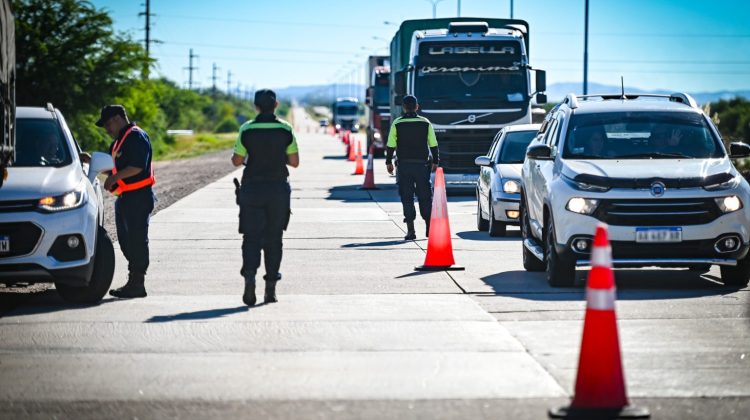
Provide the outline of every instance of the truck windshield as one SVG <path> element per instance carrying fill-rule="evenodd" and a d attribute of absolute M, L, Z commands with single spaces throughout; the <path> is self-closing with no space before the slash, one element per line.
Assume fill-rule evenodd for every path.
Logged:
<path fill-rule="evenodd" d="M 570 159 L 665 159 L 688 158 L 718 158 L 724 156 L 724 151 L 702 114 L 687 112 L 612 112 L 610 113 L 584 114 L 574 115 L 569 124 L 564 147 L 563 157 Z"/>
<path fill-rule="evenodd" d="M 415 83 L 415 92 L 420 102 L 426 105 L 446 104 L 455 105 L 464 103 L 473 107 L 497 107 L 497 102 L 521 106 L 527 99 L 526 75 L 521 71 L 449 71 L 465 67 L 447 67 L 434 71 L 426 66 L 417 71 Z"/>
<path fill-rule="evenodd" d="M 358 110 L 356 106 L 350 105 L 346 105 L 344 106 L 337 106 L 337 112 L 339 115 L 346 116 L 356 115 Z"/>
<path fill-rule="evenodd" d="M 532 131 L 521 131 L 506 133 L 499 156 L 496 163 L 503 163 L 508 164 L 523 163 L 527 147 L 537 134 L 536 130 Z"/>
<path fill-rule="evenodd" d="M 41 119 L 19 118 L 16 121 L 17 125 L 16 140 L 16 152 L 15 167 L 41 167 L 45 166 L 58 167 L 67 166 L 73 162 L 66 142 L 56 121 L 51 119 Z"/>

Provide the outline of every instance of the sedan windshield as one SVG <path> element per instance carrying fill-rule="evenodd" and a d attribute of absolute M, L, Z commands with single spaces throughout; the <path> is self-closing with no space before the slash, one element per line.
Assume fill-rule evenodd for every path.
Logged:
<path fill-rule="evenodd" d="M 513 163 L 523 163 L 527 147 L 537 134 L 537 131 L 517 131 L 508 133 L 504 137 L 500 152 L 496 163 L 504 163 L 508 164 Z"/>
<path fill-rule="evenodd" d="M 55 120 L 47 119 L 30 119 L 18 118 L 17 123 L 16 142 L 16 156 L 13 166 L 18 167 L 41 167 L 45 166 L 60 167 L 68 165 L 72 162 L 71 156 L 61 131 Z"/>
<path fill-rule="evenodd" d="M 701 114 L 682 112 L 614 112 L 608 113 L 575 115 L 571 118 L 564 147 L 563 157 L 570 159 L 665 159 L 688 158 L 716 158 L 724 156 L 724 152 L 718 140 Z"/>

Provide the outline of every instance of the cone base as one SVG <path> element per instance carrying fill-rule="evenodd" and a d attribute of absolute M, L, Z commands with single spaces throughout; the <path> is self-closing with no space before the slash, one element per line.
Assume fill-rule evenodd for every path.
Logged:
<path fill-rule="evenodd" d="M 357 188 L 359 189 L 357 190 L 378 190 L 381 188 L 377 187 L 365 187 L 361 186 Z"/>
<path fill-rule="evenodd" d="M 465 270 L 465 267 L 453 265 L 451 266 L 427 266 L 423 265 L 414 267 L 414 271 L 461 271 Z"/>
<path fill-rule="evenodd" d="M 609 409 L 597 408 L 578 408 L 567 406 L 554 409 L 550 409 L 548 413 L 550 418 L 575 419 L 643 419 L 650 418 L 650 413 L 648 409 L 644 407 L 626 406 L 627 407 Z"/>

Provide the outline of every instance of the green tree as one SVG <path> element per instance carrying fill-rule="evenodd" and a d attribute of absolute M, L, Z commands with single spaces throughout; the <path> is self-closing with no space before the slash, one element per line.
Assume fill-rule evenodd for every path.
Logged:
<path fill-rule="evenodd" d="M 132 82 L 138 79 L 138 74 L 149 62 L 141 45 L 122 35 L 114 32 L 112 19 L 106 12 L 95 8 L 89 1 L 69 0 L 13 0 L 13 6 L 16 19 L 17 101 L 18 105 L 41 106 L 50 101 L 69 118 L 71 127 L 80 137 L 83 132 L 86 138 L 79 138 L 83 146 L 94 146 L 101 141 L 101 136 L 85 125 L 91 125 L 95 119 L 84 118 L 84 113 L 91 117 L 96 115 L 101 106 L 112 102 Z"/>
<path fill-rule="evenodd" d="M 730 141 L 741 141 L 750 142 L 750 101 L 744 98 L 738 97 L 728 100 L 721 100 L 710 104 L 709 109 L 711 113 L 711 117 L 718 122 L 718 127 L 725 140 Z"/>

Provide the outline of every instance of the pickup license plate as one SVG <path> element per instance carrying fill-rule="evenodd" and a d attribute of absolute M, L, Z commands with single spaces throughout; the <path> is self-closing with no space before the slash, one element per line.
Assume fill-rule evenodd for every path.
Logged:
<path fill-rule="evenodd" d="M 667 243 L 682 242 L 682 228 L 676 227 L 670 228 L 636 228 L 636 242 L 643 243 Z"/>
<path fill-rule="evenodd" d="M 6 235 L 0 235 L 0 254 L 10 253 L 10 237 Z"/>

